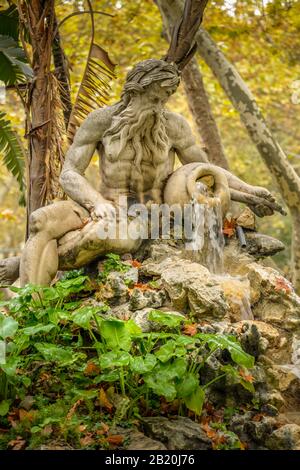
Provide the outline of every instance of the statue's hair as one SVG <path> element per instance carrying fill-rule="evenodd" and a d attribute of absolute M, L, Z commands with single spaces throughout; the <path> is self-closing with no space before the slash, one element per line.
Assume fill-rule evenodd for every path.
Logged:
<path fill-rule="evenodd" d="M 127 75 L 121 98 L 125 105 L 129 102 L 131 94 L 134 92 L 138 93 L 142 93 L 146 87 L 155 82 L 162 82 L 162 86 L 164 86 L 164 82 L 166 82 L 165 86 L 174 86 L 179 84 L 180 78 L 179 72 L 177 67 L 175 64 L 169 63 L 163 60 L 155 59 L 147 59 L 149 60 L 142 61 L 135 65 L 131 71 Z"/>

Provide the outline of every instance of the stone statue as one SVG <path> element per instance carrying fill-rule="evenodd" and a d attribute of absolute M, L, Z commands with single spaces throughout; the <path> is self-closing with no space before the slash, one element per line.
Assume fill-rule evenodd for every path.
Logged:
<path fill-rule="evenodd" d="M 227 211 L 230 198 L 248 204 L 260 216 L 272 214 L 274 210 L 282 211 L 272 196 L 266 189 L 248 185 L 227 171 L 209 163 L 205 153 L 196 143 L 188 122 L 180 115 L 164 108 L 167 100 L 177 89 L 180 79 L 180 74 L 176 65 L 162 60 L 151 59 L 139 63 L 128 73 L 120 102 L 114 105 L 99 109 L 91 113 L 78 130 L 73 143 L 68 150 L 60 178 L 60 182 L 69 199 L 36 210 L 30 217 L 30 235 L 21 257 L 19 272 L 21 286 L 29 283 L 48 285 L 59 270 L 78 268 L 109 252 L 121 253 L 134 252 L 140 247 L 143 239 L 130 237 L 130 229 L 137 223 L 137 219 L 126 215 L 129 225 L 121 237 L 99 237 L 99 231 L 109 230 L 113 214 L 120 212 L 120 196 L 127 197 L 128 204 L 141 203 L 149 206 L 163 202 L 184 204 L 194 196 L 195 184 L 199 178 L 210 175 L 215 183 L 214 190 L 221 199 L 223 213 Z M 86 179 L 84 174 L 96 149 L 100 152 L 100 191 L 95 190 Z M 175 155 L 183 166 L 174 173 Z M 14 267 L 17 274 L 19 260 L 14 258 Z M 0 278 L 5 279 L 5 271 L 3 262 Z M 120 214 L 116 222 L 120 224 Z"/>

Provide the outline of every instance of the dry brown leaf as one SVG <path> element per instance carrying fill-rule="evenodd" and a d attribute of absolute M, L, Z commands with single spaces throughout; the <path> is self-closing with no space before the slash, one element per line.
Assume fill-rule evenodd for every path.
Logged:
<path fill-rule="evenodd" d="M 75 402 L 75 403 L 71 408 L 68 413 L 66 419 L 69 420 L 71 419 L 77 408 L 82 401 L 81 399 L 80 399 Z"/>
<path fill-rule="evenodd" d="M 129 263 L 133 266 L 131 267 L 140 268 L 141 266 L 141 262 L 140 262 L 137 260 L 134 259 L 127 262 Z"/>
<path fill-rule="evenodd" d="M 188 324 L 184 325 L 182 332 L 183 334 L 187 335 L 192 336 L 196 335 L 198 331 L 197 328 L 197 324 L 193 323 L 195 324 Z"/>
<path fill-rule="evenodd" d="M 8 446 L 13 448 L 11 449 L 13 450 L 21 450 L 25 447 L 26 443 L 26 442 L 21 436 L 17 436 L 16 439 L 9 441 Z"/>
<path fill-rule="evenodd" d="M 35 410 L 29 411 L 24 410 L 26 409 L 19 409 L 19 418 L 20 422 L 25 421 L 23 420 L 27 420 L 31 422 L 32 422 L 36 414 L 36 412 Z"/>
<path fill-rule="evenodd" d="M 89 362 L 86 367 L 84 371 L 84 374 L 89 376 L 90 375 L 96 375 L 100 373 L 100 369 L 97 365 L 92 362 Z"/>
<path fill-rule="evenodd" d="M 250 374 L 247 373 L 242 369 L 239 370 L 239 375 L 247 382 L 253 383 L 254 379 L 254 377 Z"/>
<path fill-rule="evenodd" d="M 109 431 L 109 426 L 105 423 L 101 423 L 101 429 L 98 429 L 96 432 L 97 435 L 107 435 Z"/>
<path fill-rule="evenodd" d="M 103 388 L 100 388 L 99 394 L 99 398 L 100 406 L 106 409 L 111 413 L 113 409 L 113 406 L 109 400 L 105 391 Z"/>
<path fill-rule="evenodd" d="M 233 236 L 235 233 L 236 222 L 235 219 L 231 219 L 229 220 L 225 218 L 223 228 L 223 234 L 228 236 L 229 238 Z"/>
<path fill-rule="evenodd" d="M 117 446 L 122 445 L 123 441 L 124 441 L 124 437 L 120 435 L 111 435 L 106 438 L 108 439 L 106 439 L 109 444 Z"/>
<path fill-rule="evenodd" d="M 92 433 L 88 433 L 87 435 L 80 439 L 80 445 L 84 447 L 89 446 L 95 443 L 95 441 L 93 437 L 92 438 Z"/>

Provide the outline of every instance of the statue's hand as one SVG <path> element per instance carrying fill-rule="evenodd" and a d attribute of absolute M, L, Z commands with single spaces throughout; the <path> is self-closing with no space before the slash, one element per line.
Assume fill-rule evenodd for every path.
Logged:
<path fill-rule="evenodd" d="M 91 211 L 91 216 L 93 220 L 104 219 L 111 219 L 115 217 L 116 211 L 115 207 L 113 205 L 110 201 L 103 199 L 100 203 L 96 203 L 94 207 Z"/>

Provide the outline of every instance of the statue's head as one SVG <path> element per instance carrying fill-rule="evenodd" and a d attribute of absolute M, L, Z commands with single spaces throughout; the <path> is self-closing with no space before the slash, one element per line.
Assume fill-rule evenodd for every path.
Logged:
<path fill-rule="evenodd" d="M 180 82 L 180 76 L 176 65 L 163 60 L 153 59 L 148 59 L 137 64 L 133 68 L 127 75 L 122 94 L 122 101 L 127 105 L 133 95 L 146 94 L 154 100 L 156 98 L 164 103 L 167 100 L 169 96 L 175 92 Z"/>

